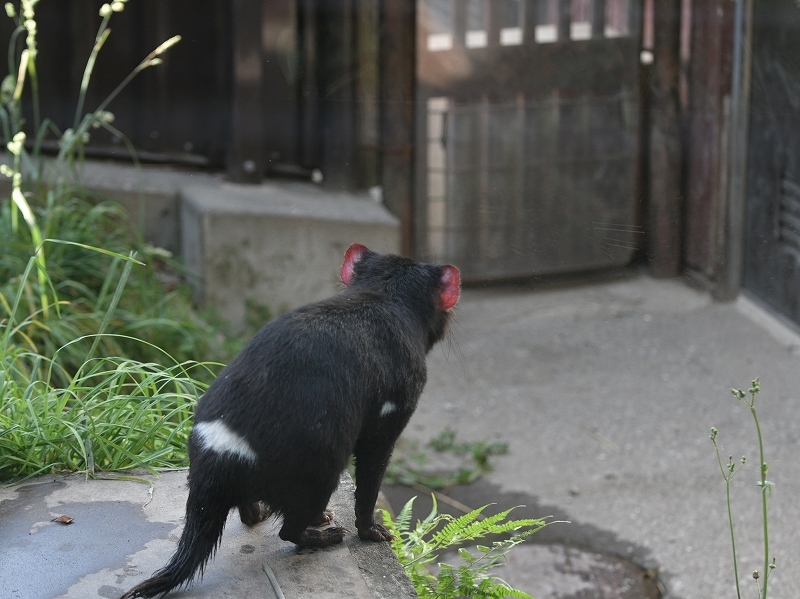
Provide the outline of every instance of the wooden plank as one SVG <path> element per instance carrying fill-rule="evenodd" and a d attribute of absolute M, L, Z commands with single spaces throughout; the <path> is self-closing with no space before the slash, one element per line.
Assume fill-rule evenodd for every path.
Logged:
<path fill-rule="evenodd" d="M 719 273 L 719 267 L 722 262 L 722 220 L 725 210 L 723 177 L 726 157 L 724 99 L 730 95 L 732 57 L 733 3 L 727 0 L 710 0 L 706 2 L 695 2 L 693 6 L 691 41 L 692 53 L 689 68 L 690 111 L 687 118 L 686 225 L 685 261 L 687 266 L 712 281 Z"/>
<path fill-rule="evenodd" d="M 381 144 L 381 177 L 383 189 L 383 200 L 388 209 L 401 220 L 402 252 L 407 255 L 415 254 L 414 205 L 411 194 L 414 184 L 413 153 L 415 124 L 416 68 L 416 0 L 392 0 L 381 2 L 380 72 L 381 122 L 380 126 Z M 424 219 L 420 217 L 420 223 L 424 225 Z M 425 125 L 420 118 L 419 126 Z"/>
<path fill-rule="evenodd" d="M 648 206 L 648 226 L 649 242 L 648 255 L 651 273 L 658 277 L 671 277 L 679 274 L 681 249 L 682 148 L 680 130 L 678 95 L 680 62 L 679 49 L 680 25 L 680 0 L 660 0 L 654 4 L 654 64 L 651 90 L 650 169 L 650 196 Z"/>
<path fill-rule="evenodd" d="M 238 182 L 256 183 L 261 181 L 265 169 L 262 83 L 263 71 L 261 48 L 261 26 L 262 20 L 261 3 L 248 0 L 232 0 L 231 5 L 232 14 L 233 68 L 233 89 L 231 105 L 231 145 L 227 167 L 228 174 L 231 179 Z"/>
<path fill-rule="evenodd" d="M 428 96 L 449 96 L 463 101 L 479 98 L 484 91 L 489 91 L 493 99 L 512 101 L 520 91 L 531 99 L 548 98 L 554 88 L 561 90 L 564 98 L 575 97 L 585 93 L 600 97 L 616 94 L 621 87 L 633 89 L 638 83 L 638 37 L 624 37 L 614 39 L 592 40 L 564 43 L 554 43 L 473 49 L 469 53 L 469 77 L 447 77 L 448 70 L 464 62 L 463 52 L 456 51 L 423 52 L 420 57 L 420 71 L 429 75 L 421 78 L 420 85 Z M 537 65 L 536 76 L 531 76 L 531 65 Z"/>
<path fill-rule="evenodd" d="M 318 4 L 320 12 L 318 18 L 320 41 L 319 66 L 321 92 L 320 99 L 322 139 L 322 169 L 325 187 L 350 190 L 357 188 L 358 172 L 356 145 L 356 103 L 354 83 L 356 59 L 355 52 L 355 0 L 321 0 Z"/>

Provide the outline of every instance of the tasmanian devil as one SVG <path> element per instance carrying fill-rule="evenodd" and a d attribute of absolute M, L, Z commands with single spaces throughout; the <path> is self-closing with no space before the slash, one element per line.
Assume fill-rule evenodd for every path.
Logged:
<path fill-rule="evenodd" d="M 254 525 L 272 514 L 283 516 L 279 537 L 303 547 L 324 547 L 343 541 L 342 527 L 314 528 L 332 522 L 332 513 L 325 510 L 351 455 L 355 455 L 356 481 L 355 502 L 356 528 L 362 540 L 385 541 L 392 538 L 388 531 L 374 521 L 373 514 L 378 491 L 396 440 L 413 413 L 426 380 L 426 353 L 445 336 L 452 311 L 460 296 L 460 272 L 455 266 L 426 264 L 398 256 L 377 254 L 355 243 L 346 252 L 340 273 L 346 288 L 333 297 L 292 311 L 264 326 L 222 372 L 199 401 L 189 442 L 190 465 L 185 525 L 175 554 L 164 568 L 126 593 L 122 599 L 157 596 L 191 581 L 205 567 L 219 543 L 229 511 L 236 506 L 243 524 Z"/>

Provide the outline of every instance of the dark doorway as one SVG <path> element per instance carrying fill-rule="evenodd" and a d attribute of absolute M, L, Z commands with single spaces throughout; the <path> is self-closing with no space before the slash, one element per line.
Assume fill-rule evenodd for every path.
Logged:
<path fill-rule="evenodd" d="M 746 209 L 744 285 L 747 290 L 774 310 L 800 324 L 800 134 L 800 10 L 800 6 L 793 0 L 760 0 L 754 3 L 752 83 L 749 136 Z"/>

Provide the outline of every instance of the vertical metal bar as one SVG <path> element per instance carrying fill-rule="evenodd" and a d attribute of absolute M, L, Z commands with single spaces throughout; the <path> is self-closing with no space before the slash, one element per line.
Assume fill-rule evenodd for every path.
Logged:
<path fill-rule="evenodd" d="M 490 167 L 490 124 L 491 108 L 488 95 L 483 93 L 479 107 L 479 115 L 478 138 L 479 147 L 478 178 L 479 186 L 478 209 L 478 229 L 476 239 L 479 250 L 479 256 L 485 260 L 488 256 L 490 236 L 490 191 L 489 187 Z M 476 265 L 481 271 L 482 276 L 490 272 L 479 258 Z"/>
<path fill-rule="evenodd" d="M 521 265 L 519 258 L 526 253 L 525 235 L 529 226 L 525 212 L 525 151 L 527 131 L 525 94 L 519 91 L 516 96 L 516 108 L 515 112 L 516 126 L 516 165 L 514 197 L 514 209 L 513 214 L 514 222 L 510 223 L 510 227 L 513 231 L 513 243 L 511 251 L 508 255 L 515 270 L 519 269 Z"/>
<path fill-rule="evenodd" d="M 714 294 L 721 299 L 734 299 L 738 294 L 743 280 L 744 245 L 745 187 L 746 171 L 747 141 L 750 57 L 752 49 L 752 20 L 753 0 L 736 0 L 734 21 L 733 60 L 732 76 L 728 168 L 727 216 L 725 234 L 726 253 L 722 279 Z"/>
<path fill-rule="evenodd" d="M 593 0 L 592 29 L 592 39 L 603 39 L 605 32 L 605 28 L 606 4 L 605 0 Z"/>
<path fill-rule="evenodd" d="M 559 0 L 558 5 L 558 15 L 557 19 L 558 34 L 557 34 L 559 42 L 569 41 L 571 36 L 571 0 Z"/>
<path fill-rule="evenodd" d="M 180 146 L 168 136 L 173 131 L 168 125 L 169 90 L 168 79 L 171 58 L 167 55 L 163 57 L 165 64 L 160 68 L 149 74 L 154 81 L 152 97 L 144 99 L 148 107 L 146 118 L 151 125 L 149 134 L 151 149 L 157 152 L 168 152 Z M 169 6 L 164 3 L 157 3 L 155 7 L 155 27 L 158 40 L 165 40 L 170 37 L 169 22 Z M 145 81 L 144 86 L 149 82 Z"/>
<path fill-rule="evenodd" d="M 502 26 L 503 4 L 503 0 L 485 0 L 486 4 L 486 16 L 487 44 L 490 48 L 500 45 L 500 30 Z"/>
<path fill-rule="evenodd" d="M 263 130 L 262 89 L 261 24 L 261 2 L 250 0 L 232 0 L 231 5 L 232 14 L 233 80 L 231 128 L 231 145 L 228 161 L 228 172 L 231 179 L 240 182 L 255 183 L 260 182 L 265 168 Z"/>
<path fill-rule="evenodd" d="M 468 0 L 450 0 L 453 4 L 453 30 L 454 46 L 464 48 L 467 26 L 467 8 Z M 392 0 L 384 0 L 388 2 Z"/>
<path fill-rule="evenodd" d="M 378 20 L 379 4 L 378 0 L 357 0 L 356 29 L 357 42 L 356 91 L 356 140 L 360 173 L 358 184 L 361 188 L 371 187 L 378 184 L 380 175 L 378 171 L 379 157 L 379 95 L 378 74 L 379 24 Z"/>
<path fill-rule="evenodd" d="M 521 24 L 522 29 L 523 27 L 523 42 L 527 45 L 535 45 L 535 31 L 538 23 L 537 4 L 546 0 L 523 0 L 523 14 Z"/>
<path fill-rule="evenodd" d="M 321 141 L 319 117 L 318 58 L 318 49 L 316 0 L 299 0 L 299 24 L 301 43 L 301 70 L 300 91 L 299 150 L 299 159 L 302 166 L 312 168 L 320 166 L 320 150 Z"/>
<path fill-rule="evenodd" d="M 262 5 L 262 15 L 263 21 L 261 26 L 262 86 L 265 91 L 262 98 L 262 111 L 264 115 L 264 148 L 267 172 L 280 172 L 281 167 L 297 165 L 298 117 L 298 75 L 297 4 L 296 0 L 260 0 Z"/>

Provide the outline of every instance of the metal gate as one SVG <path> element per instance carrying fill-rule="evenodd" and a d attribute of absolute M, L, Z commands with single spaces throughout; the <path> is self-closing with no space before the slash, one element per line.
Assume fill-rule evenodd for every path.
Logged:
<path fill-rule="evenodd" d="M 626 264 L 635 250 L 639 232 L 636 221 L 636 170 L 639 120 L 638 99 L 640 5 L 632 0 L 418 0 L 417 102 L 415 215 L 417 252 L 421 257 L 456 262 L 467 280 L 481 280 L 610 267 Z"/>
<path fill-rule="evenodd" d="M 780 313 L 800 324 L 800 6 L 793 0 L 760 0 L 754 3 L 753 26 L 753 49 L 747 181 L 744 270 L 744 287 Z"/>

